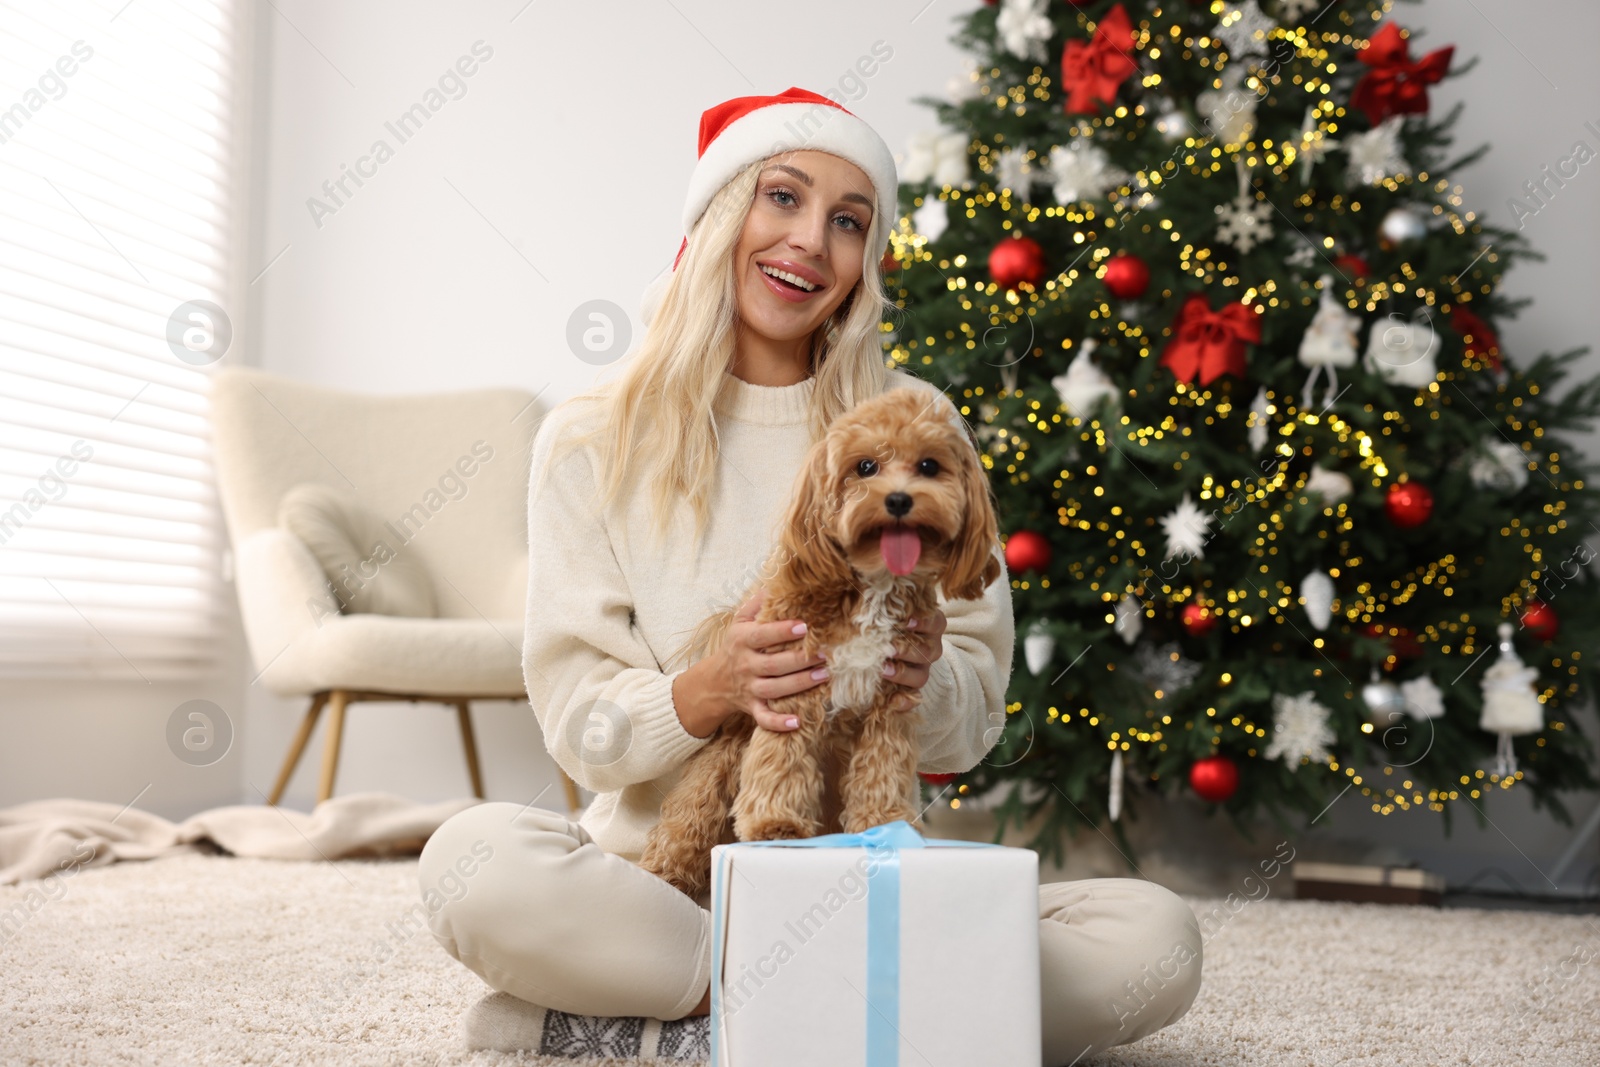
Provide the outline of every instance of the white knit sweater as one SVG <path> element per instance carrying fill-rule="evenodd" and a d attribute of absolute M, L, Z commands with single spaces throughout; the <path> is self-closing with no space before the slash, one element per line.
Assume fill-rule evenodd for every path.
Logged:
<path fill-rule="evenodd" d="M 779 387 L 757 386 L 732 377 L 716 408 L 720 450 L 709 525 L 699 544 L 689 543 L 688 520 L 675 528 L 663 551 L 652 547 L 648 492 L 638 491 L 604 516 L 596 512 L 598 463 L 588 448 L 567 453 L 529 502 L 530 565 L 523 662 L 527 692 L 552 757 L 581 786 L 598 794 L 579 821 L 601 847 L 635 863 L 684 762 L 706 742 L 684 731 L 673 705 L 672 682 L 683 666 L 664 674 L 663 664 L 707 614 L 738 604 L 774 544 L 800 464 L 811 442 L 808 415 L 816 379 Z M 1000 735 L 1014 644 L 1009 575 L 1003 570 L 979 601 L 938 601 L 949 622 L 942 655 L 933 666 L 920 709 L 921 770 L 958 773 L 977 764 Z M 574 422 L 573 404 L 562 404 L 544 418 L 532 447 L 534 482 L 557 435 Z M 887 386 L 934 390 L 934 385 L 892 370 Z"/>

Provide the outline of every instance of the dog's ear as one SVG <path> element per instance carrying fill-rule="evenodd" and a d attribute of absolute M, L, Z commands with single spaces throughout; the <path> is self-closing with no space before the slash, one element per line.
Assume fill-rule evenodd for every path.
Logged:
<path fill-rule="evenodd" d="M 975 454 L 962 468 L 962 485 L 965 515 L 961 534 L 954 547 L 951 562 L 941 583 L 945 597 L 950 600 L 970 600 L 981 599 L 986 588 L 1000 576 L 1001 566 L 993 551 L 999 540 L 997 522 L 987 478 Z"/>
<path fill-rule="evenodd" d="M 796 478 L 794 494 L 778 539 L 778 569 L 789 571 L 799 583 L 818 588 L 826 588 L 852 582 L 852 571 L 843 550 L 831 532 L 830 524 L 840 505 L 829 460 L 828 440 L 826 435 L 811 446 Z"/>

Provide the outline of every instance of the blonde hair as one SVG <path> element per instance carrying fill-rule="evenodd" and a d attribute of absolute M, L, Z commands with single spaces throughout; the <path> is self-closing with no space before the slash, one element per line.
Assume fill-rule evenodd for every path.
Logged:
<path fill-rule="evenodd" d="M 734 252 L 752 205 L 765 158 L 749 165 L 720 189 L 690 233 L 684 253 L 639 348 L 619 377 L 573 397 L 565 403 L 582 409 L 590 426 L 553 441 L 547 471 L 560 455 L 584 445 L 593 445 L 599 460 L 600 499 L 594 505 L 602 514 L 615 503 L 630 479 L 637 477 L 651 487 L 652 531 L 660 539 L 684 502 L 692 509 L 696 542 L 709 522 L 712 482 L 716 474 L 719 443 L 713 410 L 735 352 L 737 303 Z M 875 211 L 866 236 L 862 277 L 855 288 L 811 337 L 810 374 L 816 379 L 809 420 L 812 442 L 820 438 L 832 420 L 860 401 L 883 392 L 888 376 L 880 338 L 880 324 L 893 306 L 884 293 L 880 259 L 891 222 Z"/>

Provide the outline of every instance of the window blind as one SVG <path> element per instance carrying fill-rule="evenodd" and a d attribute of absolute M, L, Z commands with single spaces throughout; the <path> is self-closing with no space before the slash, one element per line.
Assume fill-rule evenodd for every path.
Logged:
<path fill-rule="evenodd" d="M 232 333 L 222 306 L 230 302 L 232 129 L 239 14 L 230 1 L 111 0 L 103 5 L 29 0 L 0 7 L 0 677 L 183 678 L 214 668 L 226 609 L 220 564 L 223 545 L 208 444 L 208 369 Z"/>

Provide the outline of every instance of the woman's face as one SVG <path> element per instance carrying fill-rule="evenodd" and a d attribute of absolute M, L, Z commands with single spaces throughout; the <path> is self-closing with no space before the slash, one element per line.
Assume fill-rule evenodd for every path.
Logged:
<path fill-rule="evenodd" d="M 870 179 L 858 166 L 820 150 L 786 152 L 769 158 L 758 177 L 755 198 L 734 252 L 739 320 L 743 327 L 774 341 L 792 341 L 809 337 L 847 297 L 862 277 L 866 238 L 876 203 Z M 794 276 L 789 281 L 775 276 L 775 272 Z"/>

